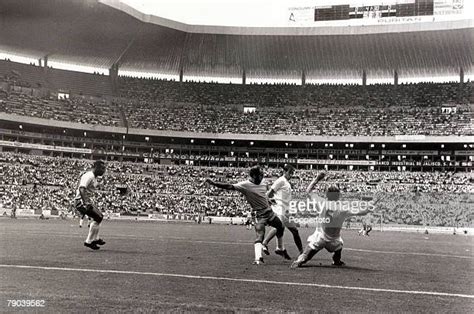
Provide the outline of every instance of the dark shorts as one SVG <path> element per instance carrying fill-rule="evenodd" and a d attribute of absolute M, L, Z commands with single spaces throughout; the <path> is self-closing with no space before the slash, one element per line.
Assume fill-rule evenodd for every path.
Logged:
<path fill-rule="evenodd" d="M 277 216 L 276 215 L 271 209 L 268 210 L 263 212 L 257 213 L 256 218 L 256 223 L 259 224 L 269 225 Z"/>
<path fill-rule="evenodd" d="M 78 200 L 76 199 L 74 205 L 75 203 L 75 209 L 80 213 L 82 217 L 86 215 L 91 218 L 95 221 L 99 223 L 103 220 L 103 214 L 94 206 L 93 206 L 89 209 L 85 207 L 83 202 L 81 201 L 83 200 Z"/>

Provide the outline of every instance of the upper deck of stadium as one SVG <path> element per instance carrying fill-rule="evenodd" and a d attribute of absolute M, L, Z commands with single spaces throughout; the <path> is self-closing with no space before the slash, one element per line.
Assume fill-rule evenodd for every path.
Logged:
<path fill-rule="evenodd" d="M 300 16 L 305 8 L 290 7 L 284 13 L 297 18 L 294 25 L 289 18 L 274 27 L 196 25 L 144 13 L 122 1 L 112 0 L 78 2 L 63 0 L 30 1 L 24 0 L 5 0 L 0 8 L 0 57 L 28 63 L 40 63 L 45 60 L 50 67 L 107 74 L 112 67 L 118 69 L 118 75 L 162 78 L 166 79 L 241 83 L 244 76 L 248 83 L 301 83 L 303 77 L 307 83 L 357 83 L 364 72 L 368 82 L 392 82 L 395 71 L 400 80 L 426 78 L 432 81 L 448 81 L 458 79 L 461 68 L 466 78 L 472 77 L 473 33 L 473 19 L 467 15 L 468 9 L 450 9 L 426 12 L 419 9 L 422 4 L 429 7 L 430 0 L 404 1 L 404 5 L 417 5 L 417 10 L 401 6 L 395 10 L 379 9 L 389 16 L 370 19 L 352 19 L 322 18 L 330 20 L 309 22 Z M 328 14 L 322 7 L 321 15 Z M 344 13 L 351 8 L 347 4 Z"/>

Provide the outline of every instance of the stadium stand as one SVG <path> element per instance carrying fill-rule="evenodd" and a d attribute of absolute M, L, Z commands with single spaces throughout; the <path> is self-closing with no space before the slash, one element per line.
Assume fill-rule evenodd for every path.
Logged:
<path fill-rule="evenodd" d="M 185 213 L 189 215 L 200 213 L 221 216 L 243 216 L 248 208 L 243 198 L 234 193 L 199 186 L 205 176 L 234 183 L 247 177 L 247 169 L 236 168 L 195 167 L 116 162 L 108 162 L 108 170 L 102 181 L 102 189 L 97 197 L 99 205 L 103 209 L 121 213 L 154 212 L 169 214 Z M 385 193 L 386 197 L 381 203 L 384 223 L 423 224 L 440 226 L 455 225 L 468 225 L 472 220 L 474 200 L 472 194 L 474 183 L 472 175 L 467 173 L 443 173 L 332 171 L 328 173 L 328 181 L 320 185 L 317 190 L 321 192 L 329 185 L 339 185 L 347 199 L 353 199 L 373 193 Z M 78 173 L 85 171 L 90 164 L 87 160 L 17 154 L 2 152 L 0 156 L 0 168 L 4 175 L 0 180 L 0 184 L 4 189 L 0 202 L 7 208 L 12 206 L 63 210 L 70 211 Z M 296 189 L 295 199 L 304 199 L 303 191 L 317 172 L 311 171 L 298 171 L 298 177 L 291 181 Z M 279 169 L 267 169 L 266 174 L 270 183 L 279 175 Z M 126 185 L 130 191 L 125 195 L 120 195 L 117 188 Z"/>
<path fill-rule="evenodd" d="M 3 112 L 54 120 L 59 120 L 68 121 L 86 124 L 96 124 L 112 126 L 122 126 L 122 121 L 119 108 L 108 105 L 106 100 L 98 101 L 93 101 L 78 97 L 74 97 L 67 99 L 58 100 L 51 97 L 45 98 L 41 98 L 19 93 L 12 92 L 8 94 L 0 93 L 0 111 Z"/>
<path fill-rule="evenodd" d="M 412 84 L 396 86 L 386 85 L 359 86 L 355 85 L 334 86 L 330 85 L 319 86 L 265 85 L 234 85 L 168 82 L 164 81 L 121 78 L 120 93 L 125 99 L 137 99 L 141 101 L 120 100 L 116 102 L 124 108 L 130 127 L 151 129 L 219 133 L 244 133 L 342 136 L 347 135 L 397 135 L 401 134 L 448 135 L 473 135 L 472 111 L 469 105 L 472 95 L 472 83 L 466 84 L 462 87 L 457 84 Z M 441 107 L 446 104 L 460 104 L 456 114 L 442 114 Z M 244 105 L 256 107 L 256 112 L 243 114 Z"/>
<path fill-rule="evenodd" d="M 0 63 L 0 81 L 4 81 L 13 86 L 32 88 L 43 88 L 54 91 L 60 90 L 61 91 L 78 95 L 103 96 L 113 94 L 112 87 L 109 76 L 76 72 L 42 67 L 33 65 L 28 65 L 2 60 Z"/>
<path fill-rule="evenodd" d="M 69 101 L 59 102 L 47 97 L 24 96 L 14 92 L 2 94 L 4 112 L 53 119 L 112 126 L 117 126 L 123 117 L 131 128 L 218 133 L 247 133 L 270 134 L 355 136 L 400 135 L 473 135 L 472 94 L 472 82 L 461 85 L 454 83 L 437 84 L 377 85 L 366 86 L 350 85 L 314 85 L 308 86 L 278 85 L 237 85 L 198 83 L 182 83 L 148 79 L 120 78 L 120 98 L 115 98 L 113 102 L 106 100 L 90 101 L 89 107 L 77 97 Z M 42 69 L 34 66 L 20 66 L 19 71 L 7 66 L 8 62 L 0 62 L 1 80 L 12 86 L 32 87 L 37 86 L 59 85 L 64 87 L 75 86 L 75 90 L 106 91 L 106 78 L 99 75 L 80 74 L 59 70 L 49 70 L 48 80 L 40 80 L 41 76 L 36 73 Z M 456 105 L 456 113 L 444 114 L 441 108 L 446 105 Z M 244 106 L 256 107 L 256 112 L 243 113 Z M 34 104 L 49 103 L 54 105 L 42 109 Z M 71 101 L 74 111 L 78 116 L 71 115 Z"/>

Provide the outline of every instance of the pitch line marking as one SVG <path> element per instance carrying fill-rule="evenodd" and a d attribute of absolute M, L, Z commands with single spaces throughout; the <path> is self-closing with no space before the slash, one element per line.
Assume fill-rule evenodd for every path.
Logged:
<path fill-rule="evenodd" d="M 147 241 L 166 240 L 171 240 L 185 242 L 195 243 L 216 244 L 243 245 L 249 245 L 253 242 L 238 242 L 222 241 L 200 240 L 192 240 L 187 238 L 179 237 L 167 237 L 159 236 L 154 238 L 152 237 L 146 237 L 134 235 L 125 235 L 117 236 L 111 235 L 106 237 L 114 239 L 134 239 Z M 384 254 L 403 255 L 426 256 L 437 257 L 456 258 L 463 259 L 473 259 L 473 256 L 454 255 L 444 254 L 431 253 L 409 252 L 386 251 L 350 248 L 344 248 L 344 250 L 361 252 L 372 253 Z M 27 232 L 22 234 L 45 235 L 60 235 L 71 238 L 75 238 L 81 234 L 62 233 L 56 232 L 51 233 L 35 232 Z"/>
<path fill-rule="evenodd" d="M 370 250 L 364 249 L 344 248 L 344 250 L 356 251 L 363 252 L 373 253 L 390 254 L 411 255 L 422 256 L 443 257 L 449 257 L 467 259 L 471 259 L 474 257 L 468 256 L 453 255 L 445 254 L 429 253 L 409 252 L 404 252 L 388 251 Z"/>
<path fill-rule="evenodd" d="M 360 287 L 322 284 L 312 283 L 290 282 L 239 278 L 207 276 L 191 275 L 169 273 L 149 272 L 127 271 L 101 269 L 103 270 L 95 269 L 72 268 L 64 267 L 30 266 L 31 265 L 16 265 L 0 264 L 0 268 L 8 268 L 31 269 L 42 270 L 59 271 L 82 272 L 119 274 L 152 276 L 163 277 L 194 279 L 221 281 L 226 281 L 252 283 L 266 284 L 279 285 L 294 286 L 313 287 L 334 289 L 355 290 L 361 291 L 380 292 L 405 294 L 422 295 L 448 297 L 457 297 L 461 298 L 474 299 L 474 295 L 428 291 L 404 290 Z"/>

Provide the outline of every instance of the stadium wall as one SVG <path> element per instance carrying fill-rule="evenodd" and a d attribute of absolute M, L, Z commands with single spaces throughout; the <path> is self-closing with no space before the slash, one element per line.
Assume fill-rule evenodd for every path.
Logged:
<path fill-rule="evenodd" d="M 0 113 L 0 150 L 6 151 L 53 156 L 155 163 L 167 165 L 211 166 L 222 167 L 247 167 L 257 163 L 275 167 L 288 163 L 293 164 L 299 169 L 402 171 L 442 171 L 469 172 L 473 170 L 474 154 L 474 136 L 416 137 L 405 136 L 395 137 L 295 137 L 218 134 L 201 134 L 181 132 L 154 131 L 140 130 L 137 135 L 124 128 L 117 128 L 47 120 Z"/>

